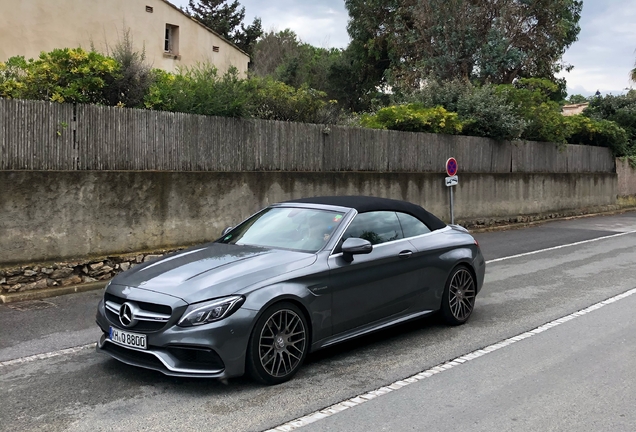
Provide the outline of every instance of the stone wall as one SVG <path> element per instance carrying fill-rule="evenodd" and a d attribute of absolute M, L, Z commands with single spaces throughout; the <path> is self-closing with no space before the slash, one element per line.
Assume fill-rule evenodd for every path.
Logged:
<path fill-rule="evenodd" d="M 111 279 L 116 274 L 134 267 L 139 264 L 162 256 L 171 251 L 157 251 L 150 253 L 143 253 L 128 255 L 105 257 L 96 259 L 65 262 L 47 263 L 35 263 L 28 265 L 9 268 L 0 271 L 0 294 L 19 292 L 56 287 L 63 287 L 83 283 L 88 283 L 107 280 Z"/>

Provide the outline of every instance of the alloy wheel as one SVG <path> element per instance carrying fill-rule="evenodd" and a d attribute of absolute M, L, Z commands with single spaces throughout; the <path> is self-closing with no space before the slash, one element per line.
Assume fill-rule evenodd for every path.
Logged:
<path fill-rule="evenodd" d="M 306 331 L 304 323 L 297 313 L 288 309 L 281 309 L 272 314 L 263 327 L 259 339 L 259 353 L 260 363 L 263 369 L 272 377 L 280 378 L 288 375 L 295 371 L 303 359 L 306 348 Z"/>
<path fill-rule="evenodd" d="M 474 307 L 476 293 L 475 290 L 475 283 L 471 273 L 466 268 L 461 268 L 456 271 L 451 280 L 448 288 L 449 290 L 448 296 L 450 311 L 455 319 L 459 321 L 465 321 L 470 315 Z"/>

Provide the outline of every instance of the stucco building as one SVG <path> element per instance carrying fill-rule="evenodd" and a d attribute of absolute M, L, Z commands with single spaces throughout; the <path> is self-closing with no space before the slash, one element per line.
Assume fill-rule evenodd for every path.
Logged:
<path fill-rule="evenodd" d="M 580 114 L 589 106 L 589 103 L 585 102 L 587 103 L 570 104 L 562 106 L 562 113 L 564 116 L 568 116 Z"/>
<path fill-rule="evenodd" d="M 208 62 L 216 66 L 221 74 L 234 65 L 242 74 L 246 74 L 249 61 L 248 55 L 213 31 L 188 16 L 166 0 L 0 0 L 0 61 L 6 61 L 9 57 L 20 55 L 30 58 L 37 58 L 42 50 L 47 52 L 57 48 L 72 48 L 81 47 L 88 50 L 93 47 L 104 54 L 121 39 L 125 30 L 129 30 L 136 50 L 145 48 L 146 58 L 153 67 L 173 72 L 180 66 L 189 66 Z"/>

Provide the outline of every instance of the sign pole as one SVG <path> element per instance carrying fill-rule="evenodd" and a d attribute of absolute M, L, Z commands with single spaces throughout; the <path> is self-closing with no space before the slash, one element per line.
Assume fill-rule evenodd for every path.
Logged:
<path fill-rule="evenodd" d="M 451 224 L 454 224 L 454 186 L 458 184 L 458 175 L 457 177 L 458 165 L 457 160 L 452 157 L 447 160 L 446 165 L 446 171 L 448 175 L 445 179 L 445 185 L 449 188 L 450 204 L 450 214 Z"/>
<path fill-rule="evenodd" d="M 454 202 L 453 191 L 454 187 L 452 185 L 450 188 L 449 186 L 450 196 L 450 210 L 451 224 L 454 224 Z"/>

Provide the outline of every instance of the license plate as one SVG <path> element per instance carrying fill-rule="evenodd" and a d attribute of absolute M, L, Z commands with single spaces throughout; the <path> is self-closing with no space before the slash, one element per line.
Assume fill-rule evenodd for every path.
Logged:
<path fill-rule="evenodd" d="M 118 344 L 134 348 L 143 349 L 147 349 L 146 340 L 146 335 L 133 333 L 124 331 L 111 327 L 110 326 L 109 339 Z"/>

